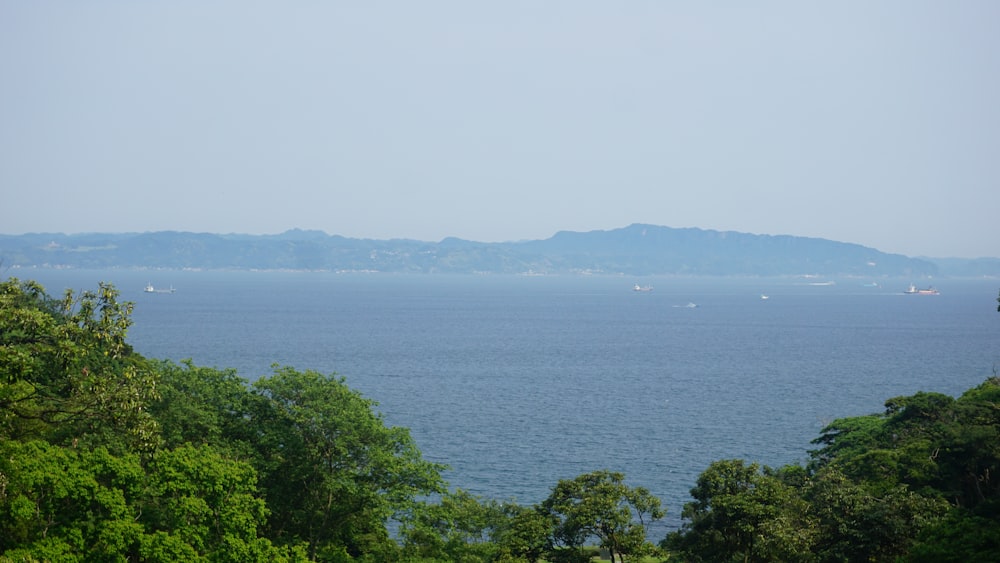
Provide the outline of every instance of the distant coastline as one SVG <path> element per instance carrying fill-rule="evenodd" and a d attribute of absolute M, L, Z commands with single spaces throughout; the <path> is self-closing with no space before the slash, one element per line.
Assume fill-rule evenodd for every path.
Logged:
<path fill-rule="evenodd" d="M 174 232 L 61 234 L 56 232 L 0 236 L 0 264 L 4 269 L 47 268 L 105 268 L 203 270 L 319 271 L 349 273 L 447 273 L 541 275 L 564 274 L 593 275 L 685 275 L 718 276 L 833 275 L 872 278 L 905 276 L 919 279 L 940 276 L 983 277 L 1000 276 L 1000 259 L 928 259 L 885 253 L 865 246 L 822 239 L 784 235 L 765 235 L 638 224 L 608 231 L 560 232 L 547 239 L 497 243 L 484 243 L 452 238 L 431 242 L 402 239 L 385 240 L 353 239 L 317 231 L 292 230 L 278 235 L 247 235 Z"/>

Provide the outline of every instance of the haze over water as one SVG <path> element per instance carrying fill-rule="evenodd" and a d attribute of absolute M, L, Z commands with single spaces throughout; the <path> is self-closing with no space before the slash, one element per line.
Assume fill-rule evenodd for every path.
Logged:
<path fill-rule="evenodd" d="M 601 468 L 624 471 L 630 484 L 648 487 L 669 509 L 663 528 L 674 528 L 697 476 L 711 461 L 736 457 L 772 465 L 806 461 L 810 441 L 834 418 L 880 412 L 886 399 L 923 390 L 956 395 L 986 379 L 1000 362 L 1000 314 L 996 312 L 997 280 L 940 280 L 936 296 L 902 295 L 910 280 L 878 280 L 880 287 L 865 286 L 872 280 L 784 278 L 687 278 L 337 275 L 332 273 L 24 270 L 8 274 L 40 281 L 55 296 L 65 288 L 94 289 L 101 280 L 114 282 L 125 299 L 136 302 L 129 340 L 139 353 L 151 358 L 192 359 L 197 366 L 232 367 L 249 380 L 270 372 L 271 363 L 343 375 L 350 386 L 377 402 L 389 424 L 408 427 L 425 457 L 451 466 L 445 476 L 452 485 L 486 497 L 530 504 L 542 500 L 558 480 Z M 143 294 L 145 283 L 177 288 L 174 294 Z M 632 292 L 634 282 L 653 286 L 652 292 Z"/>

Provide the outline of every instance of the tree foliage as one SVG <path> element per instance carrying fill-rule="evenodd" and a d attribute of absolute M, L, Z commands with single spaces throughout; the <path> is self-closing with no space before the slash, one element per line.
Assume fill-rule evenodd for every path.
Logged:
<path fill-rule="evenodd" d="M 60 301 L 50 298 L 38 283 L 11 278 L 0 283 L 0 437 L 19 440 L 42 439 L 65 444 L 82 441 L 91 446 L 103 445 L 113 447 L 124 437 L 130 447 L 150 449 L 156 446 L 157 430 L 155 421 L 144 409 L 157 394 L 156 376 L 144 358 L 134 353 L 125 340 L 133 304 L 118 301 L 118 292 L 112 285 L 101 283 L 97 292 L 85 291 L 78 295 L 69 290 Z"/>
<path fill-rule="evenodd" d="M 888 399 L 883 413 L 836 420 L 813 442 L 819 445 L 807 467 L 789 466 L 776 471 L 737 460 L 714 462 L 700 477 L 684 510 L 685 526 L 668 537 L 664 545 L 691 561 L 875 561 L 990 560 L 997 542 L 991 532 L 1000 528 L 1000 420 L 1000 379 L 993 377 L 957 398 L 926 392 Z M 942 545 L 952 546 L 963 558 L 944 558 Z"/>
<path fill-rule="evenodd" d="M 336 377 L 284 368 L 250 386 L 232 371 L 147 361 L 125 343 L 133 304 L 118 301 L 118 291 L 103 283 L 97 292 L 68 293 L 61 299 L 51 299 L 38 284 L 11 279 L 0 283 L 0 525 L 0 557 L 46 560 L 138 559 L 149 561 L 345 560 L 382 552 L 389 561 L 394 548 L 386 525 L 390 517 L 411 508 L 417 496 L 445 490 L 438 465 L 424 461 L 405 429 L 387 427 L 370 402 Z"/>
<path fill-rule="evenodd" d="M 232 369 L 222 370 L 196 366 L 189 359 L 179 365 L 169 361 L 158 361 L 153 364 L 159 376 L 159 397 L 149 405 L 149 411 L 159 423 L 162 442 L 165 447 L 175 447 L 186 444 L 205 444 L 229 451 L 232 455 L 244 458 L 250 456 L 250 444 L 255 434 L 248 423 L 253 396 L 247 382 Z"/>
<path fill-rule="evenodd" d="M 646 525 L 664 516 L 659 500 L 644 488 L 627 486 L 623 473 L 601 470 L 558 481 L 544 502 L 529 506 L 480 498 L 464 490 L 447 491 L 440 465 L 424 460 L 406 429 L 387 426 L 373 402 L 347 386 L 343 378 L 283 366 L 251 385 L 234 371 L 145 359 L 126 344 L 132 309 L 110 285 L 53 299 L 35 282 L 0 281 L 0 561 L 168 561 L 493 562 L 588 561 L 599 544 L 618 562 L 653 554 Z M 1000 380 L 993 377 L 956 398 L 928 391 L 889 399 L 881 413 L 837 420 L 822 430 L 808 464 L 774 469 L 736 459 L 713 462 L 699 477 L 683 510 L 684 525 L 660 543 L 674 561 L 870 562 L 990 561 L 1000 549 Z"/>
<path fill-rule="evenodd" d="M 133 456 L 117 458 L 101 447 L 91 451 L 56 446 L 43 441 L 33 440 L 24 442 L 8 441 L 0 443 L 0 552 L 15 559 L 30 554 L 39 559 L 61 560 L 79 558 L 88 552 L 110 554 L 133 550 L 142 531 L 130 502 L 142 493 L 144 473 L 137 458 Z"/>
<path fill-rule="evenodd" d="M 699 477 L 690 495 L 696 500 L 685 505 L 683 515 L 687 522 L 682 530 L 669 536 L 664 542 L 664 546 L 683 554 L 691 561 L 797 561 L 809 541 L 809 532 L 800 528 L 806 510 L 802 502 L 796 498 L 794 489 L 775 476 L 764 472 L 758 464 L 747 464 L 741 460 L 724 460 L 712 463 Z"/>
<path fill-rule="evenodd" d="M 497 541 L 508 520 L 503 504 L 495 501 L 486 501 L 461 489 L 444 493 L 437 502 L 416 505 L 410 518 L 403 524 L 402 531 L 405 553 L 408 558 L 423 561 L 475 562 L 496 560 L 499 556 L 502 542 Z"/>
<path fill-rule="evenodd" d="M 318 556 L 327 544 L 344 547 L 350 555 L 359 555 L 388 540 L 385 523 L 396 511 L 406 508 L 417 496 L 444 491 L 444 484 L 440 477 L 441 466 L 424 461 L 406 429 L 386 426 L 381 417 L 373 411 L 374 404 L 346 386 L 344 380 L 310 371 L 300 372 L 290 368 L 280 368 L 272 377 L 259 380 L 254 384 L 256 401 L 250 412 L 250 423 L 255 430 L 254 447 L 262 487 L 272 514 L 270 533 L 283 541 L 304 541 L 310 545 L 311 555 Z"/>
<path fill-rule="evenodd" d="M 646 524 L 661 519 L 665 514 L 660 501 L 644 488 L 626 486 L 623 473 L 601 470 L 581 475 L 573 479 L 559 481 L 548 498 L 542 503 L 542 507 L 555 521 L 554 539 L 559 543 L 573 549 L 580 547 L 590 538 L 596 538 L 601 546 L 609 551 L 613 560 L 618 561 L 621 556 L 641 554 L 647 546 L 646 533 Z"/>

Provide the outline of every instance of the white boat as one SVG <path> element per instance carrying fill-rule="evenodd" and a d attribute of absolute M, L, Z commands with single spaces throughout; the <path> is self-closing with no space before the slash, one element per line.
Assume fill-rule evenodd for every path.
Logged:
<path fill-rule="evenodd" d="M 763 300 L 768 300 L 769 298 L 769 296 L 765 294 L 761 294 L 760 299 Z"/>
<path fill-rule="evenodd" d="M 646 286 L 640 286 L 639 284 L 635 284 L 633 290 L 633 291 L 638 292 L 648 292 L 652 291 L 653 287 L 648 285 Z"/>
<path fill-rule="evenodd" d="M 147 283 L 144 289 L 144 292 L 149 293 L 174 293 L 175 289 L 172 286 L 168 289 L 156 289 L 151 283 Z"/>
<path fill-rule="evenodd" d="M 914 284 L 910 284 L 908 288 L 903 294 L 922 295 L 938 295 L 941 293 L 932 286 L 924 289 L 918 289 Z"/>

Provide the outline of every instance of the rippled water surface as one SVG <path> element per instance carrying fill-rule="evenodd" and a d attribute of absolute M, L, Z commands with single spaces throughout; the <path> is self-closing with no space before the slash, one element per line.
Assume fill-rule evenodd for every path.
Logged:
<path fill-rule="evenodd" d="M 880 287 L 866 286 L 871 280 L 572 277 L 418 276 L 275 272 L 169 272 L 25 270 L 7 273 L 41 282 L 51 291 L 95 288 L 98 281 L 112 281 L 136 307 L 129 341 L 148 358 L 191 359 L 198 365 L 234 368 L 250 380 L 268 373 L 273 363 L 344 375 L 349 385 L 377 401 L 389 424 L 409 427 L 425 457 L 450 465 L 449 483 L 487 497 L 530 503 L 542 500 L 557 480 L 600 468 L 624 471 L 630 484 L 648 487 L 669 508 L 664 528 L 674 528 L 697 476 L 713 459 L 742 458 L 772 465 L 805 461 L 811 441 L 831 419 L 880 411 L 886 398 L 927 390 L 955 395 L 982 382 L 1000 362 L 1000 314 L 995 309 L 999 280 L 938 280 L 939 296 L 902 295 L 910 280 L 879 280 Z M 143 294 L 145 283 L 177 288 L 174 294 Z M 652 292 L 632 292 L 634 283 L 653 285 Z"/>

